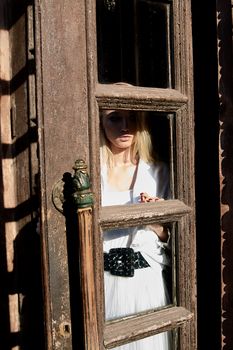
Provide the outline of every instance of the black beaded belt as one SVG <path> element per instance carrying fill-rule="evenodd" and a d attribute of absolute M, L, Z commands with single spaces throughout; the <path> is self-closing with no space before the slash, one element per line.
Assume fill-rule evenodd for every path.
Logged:
<path fill-rule="evenodd" d="M 134 269 L 138 269 L 145 268 L 150 266 L 146 260 L 144 258 L 140 252 L 134 252 L 133 248 L 113 248 L 109 250 L 109 253 L 104 253 L 104 269 L 105 271 L 109 271 L 112 275 L 128 277 L 133 277 L 134 275 Z"/>

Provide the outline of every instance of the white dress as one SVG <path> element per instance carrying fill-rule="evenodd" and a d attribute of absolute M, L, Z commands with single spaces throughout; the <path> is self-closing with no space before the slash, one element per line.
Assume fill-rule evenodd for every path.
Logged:
<path fill-rule="evenodd" d="M 142 311 L 151 310 L 169 304 L 169 296 L 162 273 L 163 267 L 170 264 L 169 258 L 166 252 L 166 243 L 161 242 L 156 234 L 152 231 L 144 227 L 136 227 L 132 228 L 116 229 L 104 231 L 104 237 L 103 250 L 108 253 L 111 248 L 132 247 L 136 253 L 139 250 L 151 267 L 135 269 L 133 277 L 128 277 L 114 276 L 108 271 L 104 271 L 105 295 L 105 314 L 106 320 L 110 320 L 138 313 Z M 167 169 L 163 163 L 155 165 L 149 165 L 140 160 L 135 183 L 133 190 L 120 192 L 109 191 L 107 183 L 106 169 L 102 168 L 102 205 L 121 205 L 139 202 L 140 192 L 146 192 L 152 196 L 158 196 L 164 198 L 168 197 L 169 178 Z M 166 332 L 121 346 L 114 348 L 116 350 L 171 350 L 171 334 Z"/>

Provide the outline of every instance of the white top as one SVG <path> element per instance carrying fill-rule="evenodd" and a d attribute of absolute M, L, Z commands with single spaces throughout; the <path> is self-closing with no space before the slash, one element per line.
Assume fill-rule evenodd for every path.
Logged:
<path fill-rule="evenodd" d="M 167 167 L 164 163 L 159 163 L 151 165 L 140 160 L 135 183 L 132 190 L 124 191 L 109 191 L 107 180 L 107 170 L 105 167 L 102 172 L 102 206 L 123 205 L 135 203 L 140 203 L 140 192 L 146 192 L 151 196 L 157 196 L 166 199 L 169 195 L 169 175 Z M 142 226 L 140 227 L 108 230 L 104 232 L 104 251 L 107 252 L 112 248 L 128 247 L 132 247 L 135 251 L 139 250 L 151 266 L 155 263 L 154 262 L 166 265 L 170 264 L 167 254 L 164 254 L 164 248 L 167 247 L 167 243 L 162 242 L 157 235 L 152 231 Z"/>
<path fill-rule="evenodd" d="M 124 277 L 111 275 L 109 271 L 104 271 L 105 289 L 105 315 L 107 320 L 114 319 L 138 313 L 139 312 L 149 310 L 169 304 L 169 297 L 163 275 L 163 270 L 165 266 L 170 264 L 169 258 L 167 254 L 167 244 L 160 241 L 156 233 L 146 227 L 141 226 L 139 227 L 120 228 L 104 231 L 103 248 L 104 252 L 108 252 L 111 248 L 132 247 L 136 253 L 139 250 L 151 267 L 139 269 L 135 269 L 133 277 Z M 123 205 L 140 202 L 140 192 L 146 192 L 151 196 L 157 196 L 166 199 L 169 195 L 169 176 L 167 166 L 163 163 L 158 163 L 153 165 L 140 161 L 138 167 L 136 179 L 133 189 L 126 191 L 111 191 L 107 183 L 107 169 L 104 167 L 101 174 L 102 198 L 102 205 Z M 115 348 L 115 350 L 171 350 L 171 334 L 166 332 L 152 337 L 147 338 Z"/>

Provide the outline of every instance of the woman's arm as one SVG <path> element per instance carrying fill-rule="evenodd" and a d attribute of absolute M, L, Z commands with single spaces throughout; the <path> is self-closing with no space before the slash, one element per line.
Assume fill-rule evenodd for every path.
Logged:
<path fill-rule="evenodd" d="M 168 230 L 167 228 L 162 225 L 158 224 L 153 224 L 147 226 L 149 229 L 156 233 L 159 238 L 162 242 L 167 242 L 169 237 Z M 147 194 L 148 193 L 143 192 L 141 193 L 140 194 L 140 202 L 144 203 L 151 202 L 155 202 L 160 201 L 165 199 L 157 197 L 152 197 Z"/>
<path fill-rule="evenodd" d="M 162 242 L 167 242 L 169 237 L 169 233 L 168 228 L 162 225 L 158 224 L 150 224 L 152 225 L 148 225 L 147 228 L 148 228 L 152 231 L 156 233 L 159 238 Z"/>

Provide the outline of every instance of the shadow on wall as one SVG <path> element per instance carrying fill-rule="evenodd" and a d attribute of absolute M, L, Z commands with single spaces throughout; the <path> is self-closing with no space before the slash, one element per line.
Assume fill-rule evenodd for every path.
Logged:
<path fill-rule="evenodd" d="M 18 340 L 22 350 L 36 349 L 40 350 L 44 348 L 43 339 L 43 305 L 41 279 L 40 242 L 40 238 L 36 230 L 36 221 L 34 220 L 23 227 L 18 234 L 14 242 L 14 270 L 8 276 L 9 294 L 18 294 L 20 299 L 20 331 L 18 335 Z"/>
<path fill-rule="evenodd" d="M 29 200 L 25 205 L 19 208 L 5 209 L 1 206 L 1 224 L 0 247 L 0 277 L 1 281 L 0 294 L 0 323 L 1 327 L 0 334 L 0 341 L 1 347 L 5 350 L 11 349 L 18 345 L 23 350 L 44 350 L 43 310 L 42 279 L 41 273 L 40 237 L 36 230 L 37 220 L 33 219 L 24 225 L 18 233 L 13 243 L 13 271 L 9 272 L 7 266 L 9 244 L 7 244 L 7 239 L 5 230 L 5 226 L 13 217 L 17 213 L 17 219 L 23 218 L 26 213 L 33 209 Z M 19 319 L 17 331 L 12 330 L 10 324 L 16 324 L 17 317 Z M 18 309 L 12 309 L 10 302 L 14 298 L 14 304 L 18 305 Z M 3 202 L 1 197 L 1 205 Z"/>
<path fill-rule="evenodd" d="M 38 199 L 38 189 L 34 187 L 38 180 L 38 160 L 36 156 L 37 136 L 36 117 L 29 105 L 28 86 L 29 75 L 35 74 L 34 60 L 30 60 L 27 56 L 26 39 L 28 14 L 28 7 L 33 5 L 33 0 L 14 1 L 2 0 L 0 4 L 0 28 L 3 32 L 9 30 L 11 42 L 12 80 L 0 80 L 1 95 L 15 99 L 16 111 L 15 127 L 11 129 L 11 134 L 9 138 L 12 142 L 1 139 L 0 153 L 0 240 L 0 347 L 4 350 L 10 350 L 15 347 L 24 350 L 45 350 L 44 339 L 44 329 L 42 289 L 40 236 L 37 231 Z M 14 181 L 7 181 L 8 185 L 16 181 L 17 187 L 17 195 L 15 207 L 6 206 L 4 202 L 4 192 L 8 189 L 3 187 L 8 175 L 15 177 Z M 14 234 L 9 226 L 16 221 L 17 229 L 14 241 L 12 241 Z M 14 164 L 15 168 L 6 174 L 6 163 Z M 10 123 L 5 114 L 1 112 L 1 121 Z M 9 264 L 13 266 L 9 271 Z M 9 126 L 5 124 L 5 129 Z M 8 57 L 8 51 L 5 56 Z"/>

